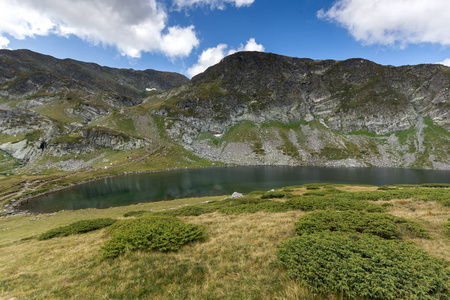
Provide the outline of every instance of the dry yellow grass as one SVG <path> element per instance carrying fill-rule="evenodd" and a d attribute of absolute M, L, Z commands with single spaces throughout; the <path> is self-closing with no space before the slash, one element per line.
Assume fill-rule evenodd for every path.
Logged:
<path fill-rule="evenodd" d="M 176 253 L 152 253 L 142 252 L 132 253 L 113 261 L 100 261 L 99 249 L 105 240 L 104 232 L 99 232 L 45 241 L 38 241 L 34 239 L 16 242 L 0 249 L 0 280 L 11 281 L 16 287 L 11 292 L 8 283 L 0 287 L 0 297 L 30 298 L 36 296 L 40 298 L 64 297 L 90 299 L 111 298 L 114 294 L 127 295 L 132 284 L 134 289 L 139 289 L 139 282 L 135 282 L 137 277 L 149 277 L 153 272 L 164 273 L 167 269 L 186 265 L 188 269 L 202 266 L 202 280 L 198 284 L 186 285 L 180 292 L 180 286 L 174 283 L 155 295 L 156 299 L 177 299 L 181 294 L 189 295 L 189 299 L 205 299 L 209 297 L 215 299 L 255 299 L 261 298 L 295 299 L 299 295 L 306 295 L 307 291 L 300 288 L 286 276 L 284 270 L 277 265 L 275 254 L 277 243 L 294 236 L 294 223 L 304 212 L 289 212 L 287 213 L 262 213 L 237 215 L 209 214 L 196 217 L 183 217 L 186 222 L 207 225 L 209 238 L 205 242 L 189 245 Z M 97 282 L 103 286 L 93 286 L 92 282 Z M 153 267 L 146 270 L 146 266 Z M 287 289 L 283 286 L 288 283 Z"/>
<path fill-rule="evenodd" d="M 349 192 L 367 191 L 375 191 L 379 188 L 375 186 L 358 186 L 350 185 L 348 186 L 340 186 L 336 187 L 336 189 Z"/>
<path fill-rule="evenodd" d="M 142 210 L 153 210 L 158 211 L 182 206 L 187 204 L 192 205 L 209 200 L 219 200 L 224 198 L 224 196 L 213 196 L 215 197 L 197 198 L 181 199 L 169 201 L 164 201 L 145 203 L 120 207 L 113 207 L 106 209 L 88 209 L 68 211 L 47 214 L 29 215 L 19 215 L 7 217 L 0 217 L 0 247 L 5 244 L 21 239 L 38 235 L 52 228 L 68 225 L 68 224 L 81 219 L 108 218 L 117 218 L 122 217 L 124 213 L 131 211 Z"/>
<path fill-rule="evenodd" d="M 393 215 L 417 221 L 423 225 L 431 235 L 432 239 L 412 239 L 412 240 L 416 246 L 423 249 L 434 256 L 449 259 L 450 257 L 450 239 L 445 234 L 443 230 L 444 224 L 450 216 L 450 210 L 448 207 L 444 207 L 440 204 L 432 201 L 425 202 L 423 201 L 401 200 L 390 200 L 395 205 L 388 211 Z M 380 201 L 382 204 L 384 201 Z"/>
<path fill-rule="evenodd" d="M 140 252 L 128 253 L 114 260 L 101 260 L 99 249 L 108 238 L 103 231 L 42 241 L 31 238 L 31 233 L 39 234 L 49 229 L 68 224 L 76 220 L 105 217 L 121 218 L 124 212 L 136 210 L 159 210 L 224 198 L 218 197 L 196 198 L 143 204 L 105 209 L 91 209 L 33 216 L 18 216 L 0 219 L 0 300 L 15 297 L 19 299 L 179 299 L 324 299 L 323 295 L 312 295 L 297 282 L 290 279 L 276 258 L 275 254 L 279 243 L 294 236 L 294 223 L 306 212 L 294 211 L 279 213 L 263 213 L 227 215 L 216 212 L 195 217 L 180 217 L 183 221 L 207 226 L 207 241 L 189 244 L 176 253 Z M 393 204 L 388 213 L 417 221 L 423 224 L 432 236 L 431 240 L 417 238 L 410 240 L 417 246 L 435 256 L 450 259 L 450 243 L 444 232 L 443 224 L 450 215 L 450 210 L 437 203 L 406 200 L 374 201 L 378 205 L 388 202 Z M 353 191 L 371 190 L 371 187 L 351 187 Z M 306 192 L 296 188 L 295 193 Z M 327 297 L 333 299 L 333 294 Z"/>

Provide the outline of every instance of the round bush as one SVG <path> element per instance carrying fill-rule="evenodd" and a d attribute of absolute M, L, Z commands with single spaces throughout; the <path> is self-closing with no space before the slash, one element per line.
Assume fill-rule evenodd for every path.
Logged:
<path fill-rule="evenodd" d="M 314 292 L 325 294 L 330 293 L 340 294 L 348 298 L 360 297 L 378 299 L 449 299 L 450 265 L 448 261 L 432 257 L 408 244 L 397 240 L 386 240 L 376 236 L 364 234 L 353 234 L 338 232 L 323 232 L 294 238 L 280 244 L 277 255 L 287 269 L 289 275 Z"/>
<path fill-rule="evenodd" d="M 430 238 L 428 232 L 418 223 L 384 213 L 368 213 L 361 211 L 316 211 L 301 217 L 296 224 L 296 234 L 301 235 L 324 231 L 332 231 L 353 232 L 366 233 L 376 235 L 386 239 L 398 239 L 402 237 L 402 232 L 414 237 Z"/>
<path fill-rule="evenodd" d="M 206 236 L 204 227 L 192 224 L 187 224 L 178 219 L 173 217 L 157 216 L 145 216 L 140 218 L 120 221 L 110 228 L 109 233 L 111 237 L 102 248 L 103 256 L 107 258 L 113 258 L 127 251 L 140 250 L 155 250 L 164 252 L 169 251 L 176 251 L 182 246 L 190 242 L 197 240 L 202 239 Z"/>
<path fill-rule="evenodd" d="M 290 199 L 286 201 L 286 205 L 287 205 L 293 209 L 296 209 L 305 211 L 324 210 L 326 209 L 343 211 L 352 210 L 362 210 L 370 212 L 382 212 L 386 211 L 386 208 L 370 203 L 366 201 L 347 199 L 343 197 L 331 196 L 323 196 L 312 195 L 308 196 L 301 196 Z"/>
<path fill-rule="evenodd" d="M 144 215 L 145 214 L 150 213 L 150 211 L 140 210 L 136 210 L 138 211 L 131 211 L 124 213 L 123 217 L 139 217 Z"/>

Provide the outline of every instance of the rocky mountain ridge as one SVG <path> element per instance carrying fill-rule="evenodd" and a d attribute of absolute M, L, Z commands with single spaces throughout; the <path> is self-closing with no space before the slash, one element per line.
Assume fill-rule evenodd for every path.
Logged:
<path fill-rule="evenodd" d="M 156 113 L 166 118 L 166 127 L 172 139 L 201 156 L 220 161 L 244 164 L 293 164 L 324 165 L 449 168 L 450 93 L 450 68 L 440 65 L 426 65 L 395 67 L 379 65 L 363 59 L 352 59 L 344 61 L 301 59 L 281 56 L 269 53 L 241 52 L 227 57 L 201 74 L 195 77 L 177 93 L 171 90 L 167 100 Z M 247 138 L 230 137 L 230 131 L 238 132 Z"/>
<path fill-rule="evenodd" d="M 240 121 L 246 120 L 261 123 L 272 120 L 277 120 L 285 123 L 305 120 L 310 122 L 315 116 L 325 121 L 326 125 L 332 129 L 342 131 L 346 133 L 357 130 L 366 130 L 381 134 L 407 129 L 413 124 L 419 115 L 430 119 L 447 130 L 450 129 L 449 107 L 450 97 L 450 68 L 442 65 L 426 65 L 395 67 L 391 66 L 382 66 L 363 59 L 352 59 L 344 61 L 318 61 L 286 57 L 268 53 L 240 52 L 226 58 L 220 63 L 193 78 L 189 84 L 189 88 L 171 97 L 174 108 L 166 107 L 169 115 L 184 116 L 192 115 L 199 120 L 203 119 L 212 127 L 228 128 L 227 122 L 233 125 Z"/>
<path fill-rule="evenodd" d="M 352 59 L 344 61 L 302 59 L 257 52 L 239 52 L 229 56 L 190 80 L 179 74 L 154 71 L 138 71 L 108 68 L 72 60 L 61 60 L 24 50 L 14 51 L 0 50 L 0 159 L 0 168 L 38 172 L 49 169 L 72 171 L 93 167 L 108 167 L 114 163 L 120 164 L 156 149 L 165 149 L 165 153 L 189 163 L 195 157 L 232 164 L 278 164 L 291 165 L 400 167 L 450 169 L 450 68 L 439 65 L 425 65 L 396 67 L 379 65 L 363 59 Z"/>

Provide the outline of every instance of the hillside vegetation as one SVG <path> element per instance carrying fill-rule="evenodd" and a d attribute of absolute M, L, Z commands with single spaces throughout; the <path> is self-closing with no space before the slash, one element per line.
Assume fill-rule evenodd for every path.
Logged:
<path fill-rule="evenodd" d="M 413 299 L 448 299 L 450 277 L 450 240 L 448 236 L 448 218 L 450 211 L 450 189 L 444 185 L 371 187 L 319 184 L 285 187 L 279 191 L 249 193 L 242 198 L 230 199 L 215 197 L 184 199 L 105 209 L 92 209 L 36 215 L 20 215 L 0 218 L 0 294 L 2 298 L 73 298 L 94 299 L 103 298 L 132 299 Z M 70 231 L 71 235 L 40 238 L 51 232 Z M 111 218 L 117 222 L 105 229 L 97 229 L 112 224 Z M 176 232 L 177 239 L 170 238 Z"/>
<path fill-rule="evenodd" d="M 344 61 L 300 59 L 267 53 L 241 52 L 231 55 L 189 81 L 184 75 L 151 70 L 139 71 L 109 68 L 68 59 L 62 60 L 25 50 L 0 50 L 0 187 L 0 214 L 13 213 L 15 201 L 21 199 L 88 180 L 125 173 L 220 165 L 287 165 L 450 169 L 449 68 L 441 65 L 384 66 L 362 59 L 351 59 Z"/>
<path fill-rule="evenodd" d="M 25 50 L 11 51 L 2 49 L 0 56 L 0 147 L 4 157 L 0 172 L 21 174 L 85 170 L 92 167 L 122 163 L 136 151 L 150 151 L 161 145 L 165 146 L 178 145 L 196 155 L 209 160 L 240 164 L 280 164 L 305 165 L 403 167 L 449 169 L 449 87 L 448 67 L 440 65 L 426 65 L 395 67 L 378 65 L 367 60 L 353 59 L 344 61 L 300 59 L 267 53 L 241 52 L 227 57 L 190 81 L 183 75 L 152 70 L 140 71 L 108 68 L 72 60 L 62 60 Z"/>

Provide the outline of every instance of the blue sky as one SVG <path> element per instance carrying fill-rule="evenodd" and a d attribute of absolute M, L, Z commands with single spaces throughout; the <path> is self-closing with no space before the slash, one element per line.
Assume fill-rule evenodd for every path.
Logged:
<path fill-rule="evenodd" d="M 60 58 L 71 58 L 113 67 L 140 69 L 153 69 L 183 73 L 190 77 L 202 71 L 225 56 L 234 52 L 249 50 L 270 52 L 288 56 L 340 60 L 357 57 L 368 59 L 381 64 L 398 65 L 442 62 L 450 66 L 450 0 L 279 0 L 49 0 L 0 0 L 0 47 L 10 49 L 28 49 Z"/>

